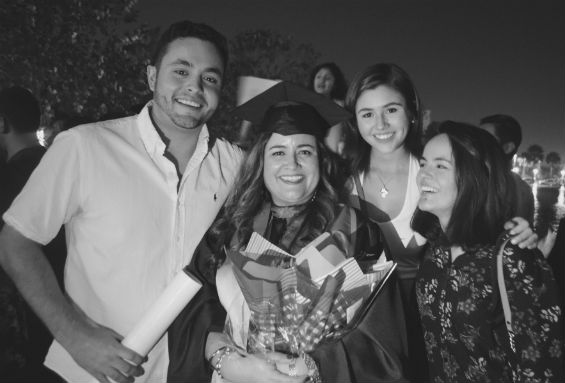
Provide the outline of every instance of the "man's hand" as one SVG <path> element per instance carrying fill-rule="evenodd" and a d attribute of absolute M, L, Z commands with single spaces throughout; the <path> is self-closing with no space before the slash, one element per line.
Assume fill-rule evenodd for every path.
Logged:
<path fill-rule="evenodd" d="M 43 321 L 60 344 L 66 349 L 79 365 L 100 381 L 106 383 L 111 379 L 117 382 L 133 382 L 134 377 L 142 375 L 144 371 L 140 366 L 143 361 L 142 357 L 121 344 L 122 337 L 110 329 L 102 327 L 94 322 L 70 299 L 64 296 L 58 284 L 52 269 L 42 250 L 41 245 L 29 239 L 10 226 L 6 224 L 0 233 L 0 265 L 12 279 L 25 299 Z"/>
<path fill-rule="evenodd" d="M 99 381 L 105 383 L 109 383 L 113 381 L 120 383 L 133 382 L 135 377 L 141 376 L 144 372 L 140 364 L 145 361 L 144 358 L 121 344 L 122 337 L 114 331 L 108 328 L 81 321 L 74 330 L 65 336 L 66 342 L 61 339 L 61 343 L 67 350 L 79 365 L 87 371 Z"/>
<path fill-rule="evenodd" d="M 553 231 L 551 227 L 550 227 L 545 237 L 542 238 L 538 243 L 538 248 L 543 254 L 546 259 L 548 258 L 555 244 L 556 239 L 557 235 L 557 232 Z"/>
<path fill-rule="evenodd" d="M 509 233 L 513 236 L 511 240 L 512 244 L 518 245 L 518 247 L 523 248 L 534 249 L 537 245 L 538 240 L 538 236 L 530 227 L 528 221 L 521 217 L 516 217 L 508 221 L 504 225 L 504 230 L 510 230 Z"/>

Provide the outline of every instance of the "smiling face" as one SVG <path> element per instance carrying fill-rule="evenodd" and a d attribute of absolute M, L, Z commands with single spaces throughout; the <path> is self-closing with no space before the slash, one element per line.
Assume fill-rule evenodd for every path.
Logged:
<path fill-rule="evenodd" d="M 271 195 L 274 204 L 280 206 L 290 206 L 305 203 L 313 196 L 320 178 L 319 161 L 316 138 L 307 134 L 299 134 L 284 136 L 274 132 L 265 145 L 263 177 L 265 184 Z"/>
<path fill-rule="evenodd" d="M 404 142 L 409 130 L 409 118 L 405 100 L 401 93 L 386 85 L 381 85 L 373 89 L 365 90 L 359 97 L 356 103 L 355 111 L 358 129 L 360 134 L 363 138 L 372 148 L 372 149 L 384 154 L 395 152 L 396 150 L 404 148 Z"/>
<path fill-rule="evenodd" d="M 313 85 L 314 85 L 314 90 L 316 93 L 324 95 L 329 97 L 331 93 L 335 83 L 335 78 L 331 71 L 327 68 L 321 68 L 316 74 Z"/>
<path fill-rule="evenodd" d="M 418 205 L 420 210 L 429 212 L 438 217 L 441 227 L 445 230 L 449 222 L 457 196 L 458 190 L 456 180 L 456 170 L 451 145 L 447 134 L 439 134 L 430 140 L 426 145 L 420 163 L 420 170 L 417 176 L 417 183 L 421 194 Z"/>
<path fill-rule="evenodd" d="M 149 87 L 153 92 L 153 102 L 152 115 L 157 125 L 166 133 L 171 130 L 200 128 L 213 114 L 217 108 L 222 84 L 223 66 L 220 54 L 212 43 L 192 37 L 175 39 L 169 44 L 166 52 L 157 66 L 148 66 L 147 71 Z"/>

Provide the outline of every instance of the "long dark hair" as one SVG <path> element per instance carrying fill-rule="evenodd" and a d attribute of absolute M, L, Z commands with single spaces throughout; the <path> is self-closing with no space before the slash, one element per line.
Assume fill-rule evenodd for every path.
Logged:
<path fill-rule="evenodd" d="M 225 255 L 221 250 L 223 246 L 232 250 L 240 250 L 245 247 L 253 231 L 253 220 L 261 210 L 265 202 L 271 201 L 271 196 L 265 186 L 263 177 L 265 145 L 273 133 L 262 132 L 242 163 L 238 179 L 220 214 L 208 232 L 207 240 L 214 254 L 216 267 L 224 261 Z M 320 170 L 320 179 L 316 191 L 316 195 L 312 203 L 311 213 L 306 219 L 306 226 L 310 231 L 309 235 L 305 238 L 311 240 L 324 232 L 334 219 L 338 205 L 344 200 L 346 192 L 338 181 L 339 172 L 335 162 L 335 158 L 321 140 L 317 140 L 317 146 Z"/>
<path fill-rule="evenodd" d="M 368 67 L 356 75 L 347 92 L 345 100 L 345 108 L 355 116 L 355 110 L 357 101 L 363 92 L 374 89 L 381 85 L 385 85 L 399 92 L 403 97 L 406 103 L 406 108 L 410 125 L 404 144 L 405 148 L 413 155 L 419 156 L 421 152 L 422 122 L 422 114 L 420 98 L 414 84 L 408 74 L 398 65 L 391 63 L 379 63 Z M 358 129 L 355 117 L 346 123 L 346 142 L 345 155 L 351 160 L 353 171 L 367 171 L 369 167 L 371 147 L 361 136 Z"/>
<path fill-rule="evenodd" d="M 460 122 L 446 121 L 439 126 L 437 134 L 446 134 L 451 145 L 455 167 L 456 186 L 458 191 L 450 219 L 445 231 L 441 229 L 438 218 L 432 214 L 417 209 L 412 222 L 412 228 L 427 238 L 430 242 L 444 246 L 458 245 L 467 250 L 481 245 L 494 244 L 506 221 L 513 217 L 515 208 L 515 190 L 511 174 L 507 169 L 504 154 L 495 138 L 487 132 L 477 127 Z"/>
<path fill-rule="evenodd" d="M 330 97 L 335 100 L 344 100 L 347 89 L 347 83 L 344 75 L 340 68 L 333 62 L 327 62 L 318 65 L 311 71 L 309 79 L 308 88 L 314 91 L 314 80 L 318 72 L 322 69 L 328 69 L 332 74 L 334 78 L 334 84 L 330 94 Z"/>

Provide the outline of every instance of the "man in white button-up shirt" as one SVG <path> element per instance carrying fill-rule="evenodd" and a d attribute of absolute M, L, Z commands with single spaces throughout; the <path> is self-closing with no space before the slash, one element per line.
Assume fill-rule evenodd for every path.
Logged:
<path fill-rule="evenodd" d="M 0 264 L 11 276 L 26 299 L 53 333 L 55 340 L 46 358 L 46 365 L 70 382 L 107 381 L 125 382 L 134 381 L 165 382 L 168 362 L 167 339 L 166 334 L 150 353 L 147 360 L 119 343 L 121 338 L 127 334 L 182 267 L 190 262 L 194 250 L 225 200 L 239 168 L 242 154 L 239 149 L 224 141 L 211 136 L 205 124 L 217 108 L 227 61 L 227 46 L 225 38 L 209 26 L 184 21 L 174 24 L 163 34 L 152 63 L 147 69 L 149 87 L 153 92 L 153 100 L 136 116 L 77 127 L 59 135 L 21 193 L 3 217 L 6 224 L 0 236 Z M 64 223 L 66 229 L 68 252 L 65 274 L 66 298 L 62 293 L 40 247 L 51 240 Z"/>

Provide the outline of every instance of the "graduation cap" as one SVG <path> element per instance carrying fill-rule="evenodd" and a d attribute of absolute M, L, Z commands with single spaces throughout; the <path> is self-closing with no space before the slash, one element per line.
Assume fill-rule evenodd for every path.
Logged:
<path fill-rule="evenodd" d="M 234 113 L 243 119 L 259 125 L 264 132 L 278 133 L 282 135 L 305 134 L 310 134 L 320 139 L 324 138 L 328 128 L 352 117 L 352 115 L 332 100 L 293 83 L 282 81 L 256 96 L 235 109 Z"/>

